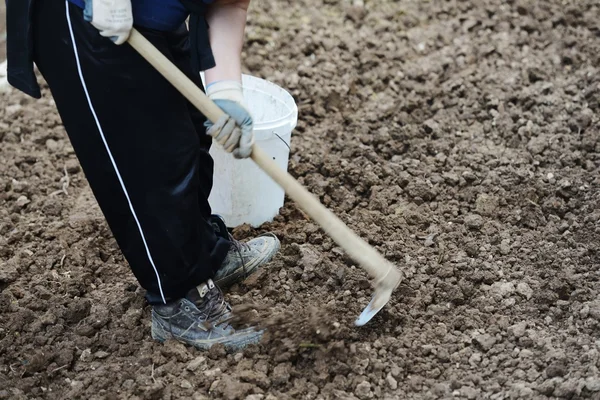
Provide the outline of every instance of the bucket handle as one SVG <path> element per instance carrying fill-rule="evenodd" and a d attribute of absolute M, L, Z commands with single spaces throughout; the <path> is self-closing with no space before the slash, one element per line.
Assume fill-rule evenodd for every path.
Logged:
<path fill-rule="evenodd" d="M 275 132 L 277 131 L 272 131 L 273 136 L 274 135 L 282 141 L 286 146 L 291 153 L 291 148 L 289 144 L 277 133 Z"/>

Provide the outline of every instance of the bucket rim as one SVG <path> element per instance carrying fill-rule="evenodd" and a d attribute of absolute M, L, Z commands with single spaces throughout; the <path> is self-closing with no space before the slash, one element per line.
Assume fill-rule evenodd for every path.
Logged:
<path fill-rule="evenodd" d="M 270 129 L 281 126 L 284 121 L 291 123 L 294 127 L 297 120 L 298 109 L 295 101 L 290 92 L 278 85 L 265 79 L 245 74 L 242 74 L 242 85 L 244 91 L 251 91 L 262 94 L 266 97 L 270 97 L 285 106 L 288 112 L 280 117 L 255 123 L 255 127 Z M 280 97 L 252 85 L 248 85 L 249 82 L 254 82 L 263 84 L 270 87 L 281 94 L 283 96 Z"/>
<path fill-rule="evenodd" d="M 273 97 L 273 95 L 269 93 L 254 87 L 246 88 L 247 82 L 259 82 L 274 89 L 282 94 L 285 100 L 274 96 L 276 100 L 282 103 L 288 108 L 289 112 L 282 117 L 265 121 L 256 122 L 254 125 L 255 129 L 274 129 L 283 125 L 283 122 L 287 120 L 293 130 L 296 126 L 298 118 L 298 107 L 294 98 L 288 90 L 274 83 L 259 77 L 242 73 L 242 86 L 243 90 L 250 90 L 261 93 L 265 95 Z M 204 72 L 201 70 L 200 75 L 203 85 L 206 85 L 205 80 Z"/>
<path fill-rule="evenodd" d="M 297 107 L 295 104 L 291 105 L 275 97 L 274 99 L 284 105 L 288 111 L 288 112 L 280 117 L 267 120 L 258 121 L 253 124 L 257 128 L 272 128 L 277 127 L 283 125 L 283 122 L 289 123 L 293 123 L 297 118 Z M 262 94 L 272 97 L 269 93 L 259 89 L 247 88 L 246 90 L 251 91 Z"/>

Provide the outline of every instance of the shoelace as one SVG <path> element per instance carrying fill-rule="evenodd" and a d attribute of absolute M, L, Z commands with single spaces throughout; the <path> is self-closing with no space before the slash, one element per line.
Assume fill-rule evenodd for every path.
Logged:
<path fill-rule="evenodd" d="M 203 299 L 204 304 L 208 306 L 208 310 L 205 311 L 205 307 L 200 307 L 196 306 L 201 313 L 203 320 L 199 323 L 207 330 L 213 329 L 213 327 L 229 323 L 233 318 L 232 314 L 227 318 L 221 319 L 216 323 L 209 321 L 212 319 L 216 319 L 227 312 L 231 312 L 231 307 L 224 299 L 223 293 L 219 287 L 215 285 L 213 289 L 209 290 Z M 172 317 L 178 310 L 174 308 L 169 319 L 169 331 L 172 337 L 175 337 L 172 326 Z M 216 299 L 220 297 L 220 301 Z"/>
<path fill-rule="evenodd" d="M 209 290 L 204 299 L 206 305 L 210 306 L 207 311 L 205 311 L 199 307 L 198 308 L 202 313 L 206 315 L 205 320 L 206 321 L 217 318 L 225 313 L 225 312 L 230 311 L 230 306 L 224 299 L 223 293 L 219 287 L 215 285 L 212 289 Z"/>
<path fill-rule="evenodd" d="M 246 242 L 242 242 L 237 240 L 228 232 L 229 239 L 241 260 L 242 264 L 244 279 L 247 279 L 248 275 L 246 268 L 246 264 L 244 259 L 242 255 L 242 250 L 249 250 L 252 248 Z M 260 236 L 270 236 L 276 239 L 278 238 L 272 233 L 267 233 Z"/>
<path fill-rule="evenodd" d="M 250 250 L 250 246 L 247 243 L 236 240 L 229 232 L 229 239 L 237 253 L 240 259 L 242 264 L 243 274 L 243 279 L 247 279 L 248 275 L 246 268 L 246 264 L 243 256 L 242 255 L 242 251 L 245 250 Z"/>
<path fill-rule="evenodd" d="M 233 317 L 232 315 L 226 318 L 218 319 L 223 315 L 231 311 L 231 307 L 224 299 L 223 291 L 216 285 L 213 284 L 211 289 L 207 282 L 207 291 L 204 296 L 194 301 L 194 300 L 188 298 L 188 300 L 192 302 L 200 313 L 200 324 L 207 330 L 213 329 L 212 327 L 228 323 Z M 178 307 L 171 308 L 171 315 L 169 319 L 169 330 L 172 336 L 174 336 L 172 326 L 172 318 L 178 311 Z M 212 320 L 218 320 L 215 324 Z"/>

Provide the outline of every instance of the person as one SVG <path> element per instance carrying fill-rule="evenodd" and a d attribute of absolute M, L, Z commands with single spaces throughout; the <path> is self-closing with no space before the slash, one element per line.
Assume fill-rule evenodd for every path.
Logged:
<path fill-rule="evenodd" d="M 271 260 L 281 245 L 273 234 L 263 235 L 244 243 L 232 239 L 222 218 L 211 214 L 208 198 L 213 182 L 213 161 L 209 153 L 212 140 L 206 129 L 238 158 L 249 157 L 253 141 L 251 116 L 244 102 L 241 84 L 241 52 L 249 0 L 7 0 L 7 46 L 9 83 L 37 99 L 41 94 L 33 68 L 34 62 L 49 87 L 70 140 L 96 199 L 119 246 L 152 307 L 152 337 L 160 342 L 173 338 L 205 350 L 219 342 L 232 351 L 259 341 L 262 331 L 253 328 L 235 329 L 231 325 L 232 311 L 221 290 L 243 279 Z M 197 85 L 204 90 L 199 72 L 204 71 L 208 95 L 227 115 L 213 125 L 131 47 L 125 44 L 133 25 Z"/>

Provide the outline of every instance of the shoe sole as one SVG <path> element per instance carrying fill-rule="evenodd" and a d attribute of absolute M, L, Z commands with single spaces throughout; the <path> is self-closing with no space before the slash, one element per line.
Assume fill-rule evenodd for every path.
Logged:
<path fill-rule="evenodd" d="M 255 272 L 259 266 L 267 263 L 271 261 L 280 249 L 281 244 L 278 238 L 274 235 L 268 235 L 276 240 L 276 245 L 274 249 L 264 257 L 258 258 L 251 264 L 247 264 L 244 271 L 244 268 L 240 268 L 229 275 L 219 280 L 215 280 L 214 283 L 221 288 L 224 289 L 229 287 L 236 283 L 240 282 L 247 278 Z M 245 273 L 247 275 L 244 277 Z"/>
<path fill-rule="evenodd" d="M 176 340 L 182 343 L 193 346 L 200 350 L 209 350 L 213 345 L 220 344 L 224 345 L 225 349 L 230 352 L 239 351 L 252 344 L 258 344 L 263 336 L 264 331 L 244 330 L 235 333 L 229 336 L 217 339 L 196 340 L 188 339 L 170 333 L 157 323 L 153 322 L 152 324 L 151 335 L 154 340 L 160 343 L 163 343 L 168 340 Z M 159 334 L 159 329 L 163 334 Z"/>

